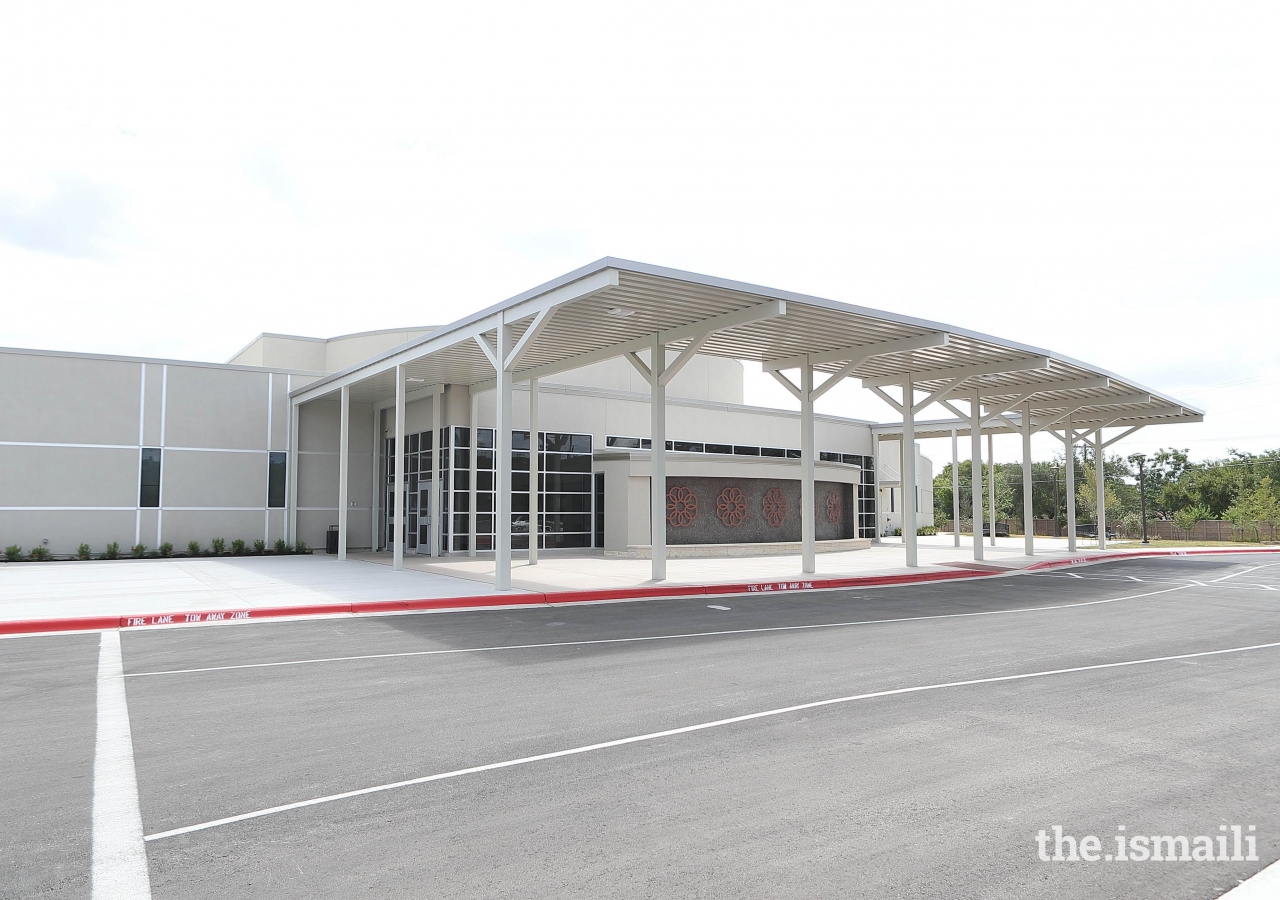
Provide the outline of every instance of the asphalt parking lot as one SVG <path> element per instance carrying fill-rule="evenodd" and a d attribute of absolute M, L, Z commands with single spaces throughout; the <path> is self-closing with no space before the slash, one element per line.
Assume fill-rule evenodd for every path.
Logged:
<path fill-rule="evenodd" d="M 154 898 L 284 897 L 1217 897 L 1280 856 L 1280 558 L 1268 554 L 1128 561 L 977 581 L 880 589 L 233 625 L 127 632 L 119 637 L 149 886 Z M 80 634 L 0 639 L 0 751 L 6 812 L 0 819 L 0 897 L 91 896 L 94 793 L 109 797 L 110 768 L 95 769 L 102 635 Z M 1128 834 L 1217 835 L 1221 825 L 1255 826 L 1258 862 L 1042 862 L 1035 837 L 1056 825 L 1069 835 L 1097 835 L 1109 846 L 1121 824 Z"/>

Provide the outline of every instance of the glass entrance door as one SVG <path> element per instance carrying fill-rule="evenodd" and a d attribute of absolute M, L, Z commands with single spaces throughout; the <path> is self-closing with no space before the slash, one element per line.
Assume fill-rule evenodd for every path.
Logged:
<path fill-rule="evenodd" d="M 417 554 L 430 554 L 430 529 L 432 520 L 431 499 L 431 489 L 432 483 L 431 479 L 420 480 L 416 498 L 417 518 Z"/>

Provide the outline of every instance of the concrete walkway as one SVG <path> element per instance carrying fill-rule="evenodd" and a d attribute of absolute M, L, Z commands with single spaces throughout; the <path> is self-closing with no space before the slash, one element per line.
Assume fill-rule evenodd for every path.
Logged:
<path fill-rule="evenodd" d="M 258 609 L 346 602 L 423 599 L 493 594 L 493 587 L 471 581 L 410 570 L 395 572 L 389 568 L 353 562 L 339 563 L 334 557 L 314 556 L 81 561 L 38 563 L 7 563 L 0 566 L 0 621 L 202 611 L 235 608 Z"/>

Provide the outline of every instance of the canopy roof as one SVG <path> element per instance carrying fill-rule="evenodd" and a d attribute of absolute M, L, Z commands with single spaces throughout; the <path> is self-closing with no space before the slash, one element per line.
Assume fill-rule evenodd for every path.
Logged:
<path fill-rule="evenodd" d="M 800 367 L 807 358 L 817 371 L 861 379 L 863 386 L 875 390 L 903 383 L 910 372 L 917 392 L 967 400 L 977 386 L 984 406 L 1003 409 L 1015 402 L 1031 402 L 1033 419 L 1047 423 L 1071 408 L 1075 429 L 1202 421 L 1203 411 L 1110 372 L 1050 351 L 940 323 L 821 298 L 615 258 L 607 257 L 292 392 L 297 403 L 318 399 L 348 385 L 352 401 L 379 403 L 395 397 L 395 366 L 403 364 L 411 395 L 448 383 L 466 385 L 476 392 L 495 386 L 496 330 L 501 324 L 511 325 L 514 347 L 506 363 L 515 381 L 549 377 L 574 368 L 650 348 L 655 332 L 668 349 L 759 362 L 770 372 Z"/>

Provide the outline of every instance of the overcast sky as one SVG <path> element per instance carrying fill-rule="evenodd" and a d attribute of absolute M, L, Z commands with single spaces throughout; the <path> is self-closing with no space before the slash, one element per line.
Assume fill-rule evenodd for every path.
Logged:
<path fill-rule="evenodd" d="M 324 336 L 401 325 L 442 324 L 608 254 L 926 317 L 1051 349 L 1117 372 L 1208 410 L 1204 425 L 1148 429 L 1114 448 L 1125 453 L 1175 444 L 1201 457 L 1280 446 L 1280 4 L 695 4 L 154 4 L 6 4 L 0 26 L 0 345 L 224 361 L 262 330 Z M 893 415 L 883 404 L 851 386 L 829 392 L 819 411 L 885 420 Z M 748 372 L 748 402 L 790 406 L 783 390 Z M 1017 438 L 1002 439 L 997 456 L 1016 459 Z M 926 452 L 942 463 L 950 443 L 928 442 Z"/>

